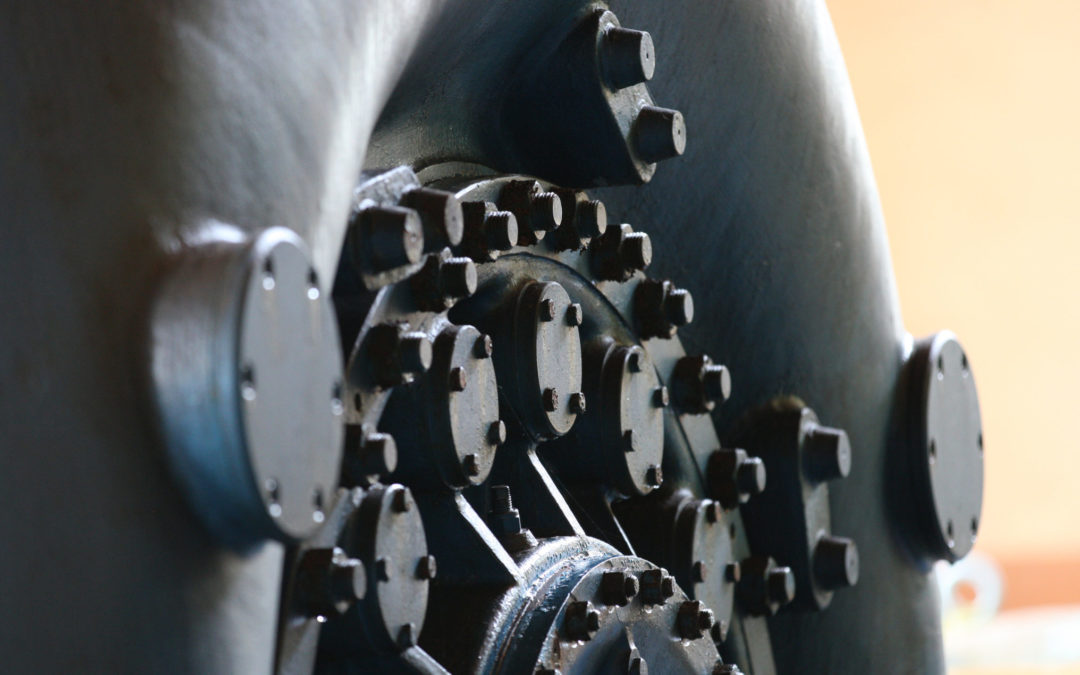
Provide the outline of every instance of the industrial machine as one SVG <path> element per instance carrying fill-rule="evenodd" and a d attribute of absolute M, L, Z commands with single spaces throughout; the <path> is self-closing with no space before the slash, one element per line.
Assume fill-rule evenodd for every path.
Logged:
<path fill-rule="evenodd" d="M 983 436 L 973 375 L 960 342 L 948 331 L 917 340 L 902 328 L 878 198 L 839 49 L 821 0 L 621 1 L 328 0 L 324 2 L 14 3 L 0 7 L 0 202 L 4 213 L 0 433 L 0 663 L 4 672 L 381 673 L 932 673 L 944 670 L 933 562 L 965 556 L 978 534 L 982 492 Z"/>

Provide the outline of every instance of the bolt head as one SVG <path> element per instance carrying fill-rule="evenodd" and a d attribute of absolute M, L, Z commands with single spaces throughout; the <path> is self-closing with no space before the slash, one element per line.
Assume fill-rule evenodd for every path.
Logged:
<path fill-rule="evenodd" d="M 359 249 L 367 251 L 367 256 L 361 254 L 361 259 L 367 258 L 367 266 L 371 272 L 379 272 L 418 262 L 423 254 L 423 233 L 421 219 L 418 213 L 412 209 L 396 206 L 372 206 L 361 211 L 354 222 L 358 223 L 354 236 L 359 238 Z"/>
<path fill-rule="evenodd" d="M 530 198 L 529 223 L 534 231 L 551 231 L 561 224 L 563 216 L 563 208 L 561 200 L 558 195 L 552 192 L 537 192 Z"/>
<path fill-rule="evenodd" d="M 702 506 L 704 513 L 705 519 L 707 523 L 712 524 L 719 522 L 722 512 L 722 508 L 720 504 L 712 500 L 703 500 Z"/>
<path fill-rule="evenodd" d="M 783 605 L 790 603 L 795 598 L 796 586 L 794 574 L 789 567 L 774 567 L 768 574 L 766 582 L 767 586 L 767 594 L 769 601 Z"/>
<path fill-rule="evenodd" d="M 539 316 L 541 320 L 546 322 L 554 320 L 556 316 L 556 307 L 554 301 L 549 298 L 542 300 L 539 304 Z"/>
<path fill-rule="evenodd" d="M 416 573 L 417 578 L 423 580 L 431 580 L 435 578 L 437 573 L 437 565 L 436 558 L 430 554 L 419 559 L 417 566 Z"/>
<path fill-rule="evenodd" d="M 599 630 L 601 622 L 601 617 L 599 612 L 593 608 L 591 603 L 587 601 L 573 601 L 567 607 L 564 618 L 564 631 L 569 639 L 577 641 L 586 641 L 591 640 Z"/>
<path fill-rule="evenodd" d="M 738 561 L 733 561 L 726 564 L 724 576 L 725 580 L 730 583 L 737 583 L 741 577 L 741 567 Z"/>
<path fill-rule="evenodd" d="M 519 237 L 519 229 L 517 220 L 513 213 L 506 211 L 492 211 L 485 214 L 484 219 L 484 232 L 487 245 L 490 249 L 500 251 L 508 250 L 517 245 Z"/>
<path fill-rule="evenodd" d="M 507 440 L 507 429 L 505 424 L 502 420 L 494 421 L 489 428 L 488 437 L 488 441 L 493 445 L 501 445 Z"/>
<path fill-rule="evenodd" d="M 715 622 L 710 630 L 710 634 L 714 642 L 718 645 L 725 641 L 729 630 L 729 622 L 725 620 L 722 620 Z"/>
<path fill-rule="evenodd" d="M 568 325 L 573 326 L 580 326 L 583 321 L 583 310 L 580 303 L 572 303 L 567 309 L 566 320 Z"/>
<path fill-rule="evenodd" d="M 339 600 L 339 607 L 343 604 L 349 604 L 364 597 L 366 592 L 367 578 L 362 562 L 356 559 L 349 558 L 341 561 L 335 561 L 331 581 L 334 591 L 335 598 Z"/>
<path fill-rule="evenodd" d="M 549 412 L 555 412 L 559 406 L 559 398 L 557 390 L 553 388 L 548 388 L 543 391 L 542 396 L 544 409 Z"/>
<path fill-rule="evenodd" d="M 701 560 L 693 562 L 692 569 L 692 575 L 695 582 L 700 583 L 704 583 L 707 578 L 707 564 Z"/>
<path fill-rule="evenodd" d="M 646 82 L 652 78 L 655 67 L 655 50 L 651 36 L 646 32 L 618 27 L 611 27 L 604 33 L 604 38 L 599 45 L 605 80 L 610 88 L 617 90 Z"/>
<path fill-rule="evenodd" d="M 766 487 L 766 468 L 763 461 L 757 457 L 748 457 L 737 464 L 735 479 L 740 497 L 740 501 L 745 502 L 749 497 L 761 493 Z"/>
<path fill-rule="evenodd" d="M 678 631 L 681 637 L 685 639 L 698 639 L 704 636 L 711 628 L 714 622 L 713 612 L 707 608 L 698 600 L 682 602 L 676 618 Z"/>
<path fill-rule="evenodd" d="M 480 463 L 478 455 L 474 453 L 469 453 L 462 460 L 462 468 L 467 477 L 475 477 L 479 475 L 481 471 Z"/>
<path fill-rule="evenodd" d="M 850 444 L 847 434 L 842 430 L 814 424 L 808 429 L 803 439 L 806 471 L 810 479 L 816 481 L 834 480 L 844 478 L 850 473 L 852 457 Z"/>
<path fill-rule="evenodd" d="M 586 401 L 584 393 L 578 392 L 571 395 L 569 401 L 571 411 L 577 414 L 584 414 L 586 411 Z"/>
<path fill-rule="evenodd" d="M 399 630 L 397 640 L 398 646 L 402 648 L 408 648 L 413 646 L 417 643 L 416 626 L 411 622 L 403 624 Z"/>
<path fill-rule="evenodd" d="M 666 600 L 674 596 L 675 592 L 675 582 L 674 577 L 668 576 L 664 576 L 661 580 L 660 588 L 661 596 Z"/>
<path fill-rule="evenodd" d="M 659 466 L 653 465 L 646 470 L 646 483 L 653 488 L 659 488 L 663 481 L 663 474 L 662 470 Z"/>
<path fill-rule="evenodd" d="M 457 392 L 465 391 L 467 384 L 467 375 L 466 370 L 462 367 L 456 367 L 451 369 L 448 380 L 449 390 Z"/>
<path fill-rule="evenodd" d="M 501 513 L 493 514 L 489 520 L 493 534 L 502 539 L 522 532 L 522 525 L 519 510 L 511 508 L 506 511 Z"/>
<path fill-rule="evenodd" d="M 439 268 L 439 286 L 443 294 L 455 298 L 462 298 L 470 296 L 476 291 L 478 281 L 475 263 L 470 258 L 451 258 L 442 262 Z"/>
<path fill-rule="evenodd" d="M 827 535 L 818 540 L 813 553 L 813 567 L 815 579 L 821 586 L 828 590 L 836 590 L 852 586 L 857 583 L 859 574 L 859 557 L 855 542 L 849 538 Z"/>
<path fill-rule="evenodd" d="M 654 405 L 659 408 L 665 408 L 669 406 L 670 402 L 670 396 L 668 388 L 665 386 L 659 386 L 654 392 Z"/>
<path fill-rule="evenodd" d="M 670 323 L 675 326 L 682 326 L 686 325 L 692 321 L 694 310 L 693 300 L 691 295 L 688 291 L 681 289 L 673 289 L 668 292 L 665 297 L 663 303 L 663 308 L 665 316 Z"/>
<path fill-rule="evenodd" d="M 402 205 L 416 210 L 421 218 L 425 235 L 425 250 L 429 252 L 437 251 L 447 246 L 455 246 L 461 243 L 463 232 L 463 213 L 461 204 L 454 193 L 426 188 L 415 188 L 403 193 L 401 200 Z"/>
<path fill-rule="evenodd" d="M 426 372 L 431 364 L 433 356 L 433 348 L 431 339 L 425 333 L 409 332 L 400 336 L 397 350 L 400 369 L 404 374 L 415 374 Z"/>
<path fill-rule="evenodd" d="M 710 609 L 706 608 L 700 611 L 697 617 L 699 629 L 704 633 L 709 632 L 715 622 L 714 612 Z"/>
<path fill-rule="evenodd" d="M 731 381 L 729 372 L 724 366 L 716 365 L 706 354 L 696 356 L 686 356 L 679 359 L 672 374 L 671 386 L 674 402 L 682 411 L 693 414 L 703 414 L 713 410 L 717 402 L 722 402 L 730 395 Z"/>
<path fill-rule="evenodd" d="M 651 264 L 652 252 L 651 240 L 646 233 L 635 232 L 626 235 L 619 247 L 619 258 L 625 271 L 634 271 L 643 270 Z"/>
<path fill-rule="evenodd" d="M 394 513 L 404 513 L 410 511 L 412 506 L 412 500 L 406 488 L 400 488 L 393 491 L 391 499 L 391 508 Z"/>
<path fill-rule="evenodd" d="M 375 563 L 375 567 L 376 579 L 380 582 L 389 582 L 391 577 L 390 570 L 390 564 L 386 557 L 379 557 Z"/>
<path fill-rule="evenodd" d="M 347 425 L 345 463 L 343 467 L 342 483 L 347 486 L 367 485 L 371 477 L 392 473 L 396 469 L 398 455 L 395 440 L 387 433 L 366 433 L 362 425 Z M 360 441 L 354 441 L 358 436 Z"/>
<path fill-rule="evenodd" d="M 721 365 L 708 364 L 703 367 L 702 374 L 702 381 L 705 395 L 708 401 L 718 403 L 722 403 L 727 400 L 730 395 L 731 389 L 731 381 L 730 374 L 727 368 Z"/>
<path fill-rule="evenodd" d="M 491 336 L 485 334 L 478 337 L 475 343 L 473 353 L 476 358 L 481 359 L 486 359 L 491 357 L 493 353 L 493 341 Z"/>
<path fill-rule="evenodd" d="M 634 122 L 633 135 L 638 156 L 647 163 L 653 163 L 681 155 L 685 151 L 686 137 L 685 120 L 679 111 L 652 106 L 643 106 Z"/>
<path fill-rule="evenodd" d="M 600 630 L 601 616 L 597 610 L 593 609 L 586 614 L 586 623 L 589 630 L 593 632 Z"/>
<path fill-rule="evenodd" d="M 603 602 L 610 606 L 624 606 L 638 593 L 638 582 L 636 577 L 623 571 L 612 571 L 604 573 L 601 579 L 600 589 Z"/>
<path fill-rule="evenodd" d="M 316 617 L 343 614 L 355 601 L 364 598 L 367 584 L 365 569 L 360 561 L 347 556 L 341 548 L 308 548 L 300 557 L 297 573 L 297 596 L 307 617 Z"/>
<path fill-rule="evenodd" d="M 675 584 L 674 579 L 664 568 L 646 570 L 640 574 L 640 592 L 643 602 L 648 605 L 662 605 L 675 594 Z"/>
<path fill-rule="evenodd" d="M 724 509 L 731 510 L 748 501 L 751 495 L 765 489 L 765 467 L 759 458 L 750 458 L 742 448 L 720 448 L 713 452 L 708 461 L 706 476 L 708 491 Z"/>
<path fill-rule="evenodd" d="M 601 201 L 584 201 L 576 205 L 574 225 L 579 236 L 587 238 L 599 236 L 607 229 L 607 217 L 606 208 Z"/>
<path fill-rule="evenodd" d="M 640 348 L 634 346 L 627 354 L 627 358 L 626 362 L 628 371 L 632 373 L 637 373 L 642 371 L 643 367 L 643 354 Z"/>

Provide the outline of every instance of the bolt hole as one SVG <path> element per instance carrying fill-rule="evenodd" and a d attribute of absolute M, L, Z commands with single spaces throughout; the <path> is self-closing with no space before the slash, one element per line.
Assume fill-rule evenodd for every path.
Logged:
<path fill-rule="evenodd" d="M 971 526 L 971 531 L 973 540 L 978 529 L 978 517 L 973 517 L 970 524 Z"/>
<path fill-rule="evenodd" d="M 943 355 L 939 355 L 937 362 L 937 379 L 944 379 L 945 367 L 944 362 Z"/>
<path fill-rule="evenodd" d="M 361 394 L 358 392 L 353 395 L 353 404 L 355 410 L 360 411 L 362 407 L 362 399 Z"/>
<path fill-rule="evenodd" d="M 929 456 L 929 460 L 930 464 L 934 464 L 936 461 L 936 441 L 932 439 L 929 443 L 928 450 Z"/>
<path fill-rule="evenodd" d="M 962 375 L 967 378 L 970 374 L 969 364 L 967 359 L 966 354 L 962 354 L 962 360 L 961 364 L 962 368 Z"/>
<path fill-rule="evenodd" d="M 313 496 L 313 507 L 314 505 L 313 520 L 317 523 L 321 523 L 325 520 L 324 509 L 324 495 L 321 487 L 317 487 L 314 491 Z"/>
<path fill-rule="evenodd" d="M 256 398 L 255 379 L 255 372 L 254 365 L 249 363 L 243 366 L 240 373 L 240 384 L 241 394 L 244 399 L 248 401 L 252 401 Z"/>
<path fill-rule="evenodd" d="M 342 383 L 339 381 L 335 381 L 332 388 L 331 405 L 331 410 L 334 415 L 342 415 L 344 408 L 342 401 Z"/>
<path fill-rule="evenodd" d="M 307 297 L 311 300 L 316 300 L 320 297 L 320 293 L 317 275 L 314 269 L 310 268 L 308 272 L 307 280 L 308 284 Z"/>
<path fill-rule="evenodd" d="M 262 284 L 264 289 L 268 291 L 274 289 L 275 285 L 275 280 L 273 260 L 269 257 L 264 261 L 263 268 L 263 275 Z"/>
<path fill-rule="evenodd" d="M 736 526 L 733 522 L 729 528 L 729 535 L 732 540 L 734 540 L 736 536 Z"/>
<path fill-rule="evenodd" d="M 983 452 L 983 435 L 981 431 L 978 436 L 978 440 L 977 441 L 980 454 L 980 456 Z"/>
<path fill-rule="evenodd" d="M 282 514 L 282 508 L 280 504 L 280 486 L 277 480 L 273 478 L 267 478 L 264 483 L 264 488 L 266 492 L 268 503 L 268 510 L 271 516 L 277 518 Z"/>
<path fill-rule="evenodd" d="M 950 549 L 955 545 L 954 530 L 954 522 L 950 519 L 947 523 L 946 531 L 947 535 L 947 543 Z"/>

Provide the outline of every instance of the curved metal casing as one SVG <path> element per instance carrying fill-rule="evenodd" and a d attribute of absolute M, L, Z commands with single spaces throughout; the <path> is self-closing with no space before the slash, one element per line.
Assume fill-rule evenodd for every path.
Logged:
<path fill-rule="evenodd" d="M 12 671 L 269 672 L 284 549 L 274 542 L 238 555 L 207 535 L 172 478 L 152 419 L 143 328 L 165 260 L 208 219 L 240 224 L 248 232 L 275 225 L 291 228 L 309 244 L 320 279 L 332 278 L 360 168 L 453 159 L 483 163 L 499 155 L 499 91 L 528 46 L 568 26 L 584 3 L 440 2 L 434 0 L 261 4 L 224 2 L 60 7 L 18 0 L 0 8 L 0 123 L 0 196 L 8 236 L 0 278 L 2 404 L 0 408 L 0 537 L 8 552 L 0 558 L 0 655 Z M 612 2 L 623 25 L 647 27 L 657 46 L 657 65 L 649 90 L 684 113 L 692 138 L 681 161 L 664 163 L 646 187 L 599 192 L 617 218 L 649 224 L 658 249 L 680 253 L 655 260 L 653 272 L 693 289 L 697 322 L 679 330 L 687 346 L 706 351 L 731 368 L 739 386 L 713 418 L 722 432 L 747 410 L 779 393 L 798 391 L 822 418 L 849 431 L 859 470 L 829 492 L 832 523 L 860 543 L 862 570 L 858 588 L 837 595 L 823 614 L 782 613 L 767 621 L 779 672 L 943 672 L 936 586 L 893 539 L 886 503 L 888 431 L 904 357 L 903 332 L 878 198 L 842 58 L 823 2 L 791 0 Z M 763 624 L 750 622 L 724 648 L 759 673 L 770 672 L 772 659 L 750 660 L 747 645 L 763 637 Z"/>

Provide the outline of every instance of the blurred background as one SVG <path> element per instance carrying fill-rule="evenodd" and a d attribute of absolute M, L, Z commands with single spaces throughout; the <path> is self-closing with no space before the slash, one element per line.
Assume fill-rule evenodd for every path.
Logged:
<path fill-rule="evenodd" d="M 942 574 L 946 616 L 946 646 L 951 673 L 1080 673 L 1080 442 L 1073 426 L 1080 421 L 1077 390 L 1080 379 L 1080 108 L 1080 3 L 1075 0 L 827 0 L 849 69 L 883 203 L 906 326 L 917 338 L 947 327 L 958 333 L 971 359 L 979 388 L 986 442 L 986 485 L 980 537 L 972 557 Z"/>

